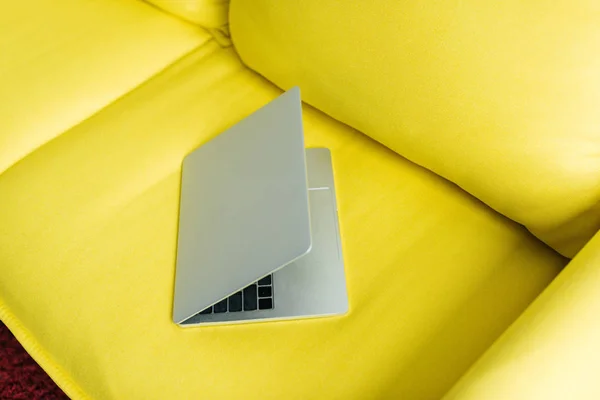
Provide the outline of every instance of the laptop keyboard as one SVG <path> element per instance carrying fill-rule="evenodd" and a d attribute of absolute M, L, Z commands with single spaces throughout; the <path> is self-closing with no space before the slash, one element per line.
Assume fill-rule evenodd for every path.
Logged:
<path fill-rule="evenodd" d="M 268 275 L 227 298 L 200 312 L 199 315 L 214 314 L 232 312 L 252 311 L 274 309 L 273 275 Z"/>

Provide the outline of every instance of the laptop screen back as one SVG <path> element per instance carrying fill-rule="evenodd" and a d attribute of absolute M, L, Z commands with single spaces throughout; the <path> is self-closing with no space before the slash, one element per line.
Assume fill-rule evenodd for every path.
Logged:
<path fill-rule="evenodd" d="M 173 321 L 178 323 L 262 277 L 306 254 L 311 248 L 311 238 L 305 154 L 299 89 L 295 88 L 287 92 L 187 156 L 183 163 Z"/>

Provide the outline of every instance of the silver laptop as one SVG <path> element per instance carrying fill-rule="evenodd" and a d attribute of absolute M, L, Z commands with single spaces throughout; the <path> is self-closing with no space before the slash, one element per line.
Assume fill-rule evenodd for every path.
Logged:
<path fill-rule="evenodd" d="M 187 326 L 289 319 L 344 314 L 349 309 L 339 230 L 331 157 L 329 150 L 324 148 L 304 149 L 300 90 L 293 88 L 187 156 L 183 163 L 173 318 L 176 324 Z"/>

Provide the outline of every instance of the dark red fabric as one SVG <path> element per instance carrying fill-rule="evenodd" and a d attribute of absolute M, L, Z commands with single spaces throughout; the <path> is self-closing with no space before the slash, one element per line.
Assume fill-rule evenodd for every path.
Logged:
<path fill-rule="evenodd" d="M 54 383 L 44 371 L 39 366 L 26 352 L 4 324 L 0 321 L 0 400 L 63 400 L 68 398 Z"/>

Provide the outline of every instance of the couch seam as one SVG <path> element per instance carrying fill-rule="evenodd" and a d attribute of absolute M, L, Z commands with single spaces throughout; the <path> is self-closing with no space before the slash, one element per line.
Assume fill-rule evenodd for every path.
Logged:
<path fill-rule="evenodd" d="M 201 29 L 210 35 L 221 47 L 225 48 L 233 46 L 229 29 L 229 20 L 227 23 L 217 27 L 207 27 L 194 22 L 187 19 L 173 12 L 166 10 L 159 6 L 148 0 L 140 0 L 149 6 L 164 14 L 177 19 L 187 24 Z"/>
<path fill-rule="evenodd" d="M 155 73 L 137 84 L 131 87 L 131 89 L 121 94 L 110 101 L 100 108 L 53 137 L 41 143 L 17 160 L 11 164 L 3 171 L 0 172 L 0 178 L 12 169 L 29 158 L 31 156 L 60 138 L 77 127 L 85 123 L 99 114 L 107 108 L 126 97 L 131 93 L 137 90 L 147 84 L 155 78 L 164 73 L 171 67 L 182 60 L 215 40 L 211 34 L 211 37 L 178 57 L 171 62 L 167 64 Z"/>
<path fill-rule="evenodd" d="M 4 301 L 0 297 L 0 319 L 8 328 L 30 356 L 35 360 L 65 394 L 73 399 L 92 399 L 92 397 L 78 385 L 71 375 L 65 370 L 51 357 L 49 352 L 44 348 L 35 337 L 11 311 Z"/>

